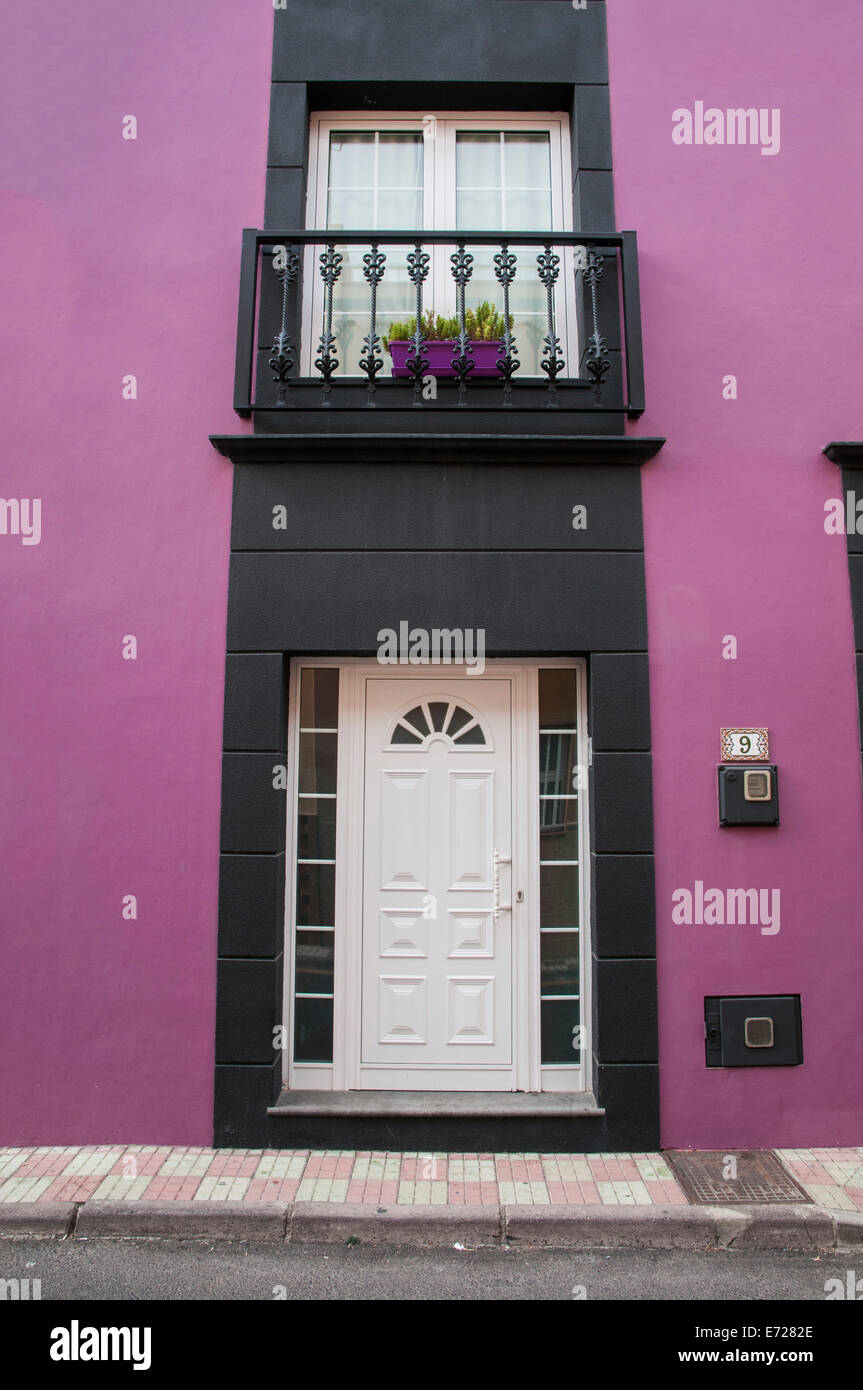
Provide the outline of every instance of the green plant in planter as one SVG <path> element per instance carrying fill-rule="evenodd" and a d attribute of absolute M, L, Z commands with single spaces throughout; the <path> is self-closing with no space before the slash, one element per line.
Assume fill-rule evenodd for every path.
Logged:
<path fill-rule="evenodd" d="M 466 311 L 466 327 L 468 335 L 471 339 L 478 341 L 496 341 L 502 338 L 506 328 L 504 317 L 496 311 L 495 305 L 484 300 L 474 312 L 470 310 Z M 509 326 L 512 331 L 512 315 L 510 315 Z"/>
<path fill-rule="evenodd" d="M 505 329 L 504 317 L 497 312 L 494 304 L 484 301 L 475 309 L 465 309 L 465 327 L 468 338 L 474 341 L 497 341 L 503 337 Z M 459 335 L 459 321 L 457 317 L 443 318 L 430 309 L 423 316 L 421 322 L 422 337 L 426 342 L 458 340 Z M 389 351 L 390 342 L 413 340 L 416 330 L 416 316 L 407 321 L 391 323 L 387 335 L 383 340 L 385 350 Z M 510 332 L 512 329 L 512 315 L 510 315 Z"/>

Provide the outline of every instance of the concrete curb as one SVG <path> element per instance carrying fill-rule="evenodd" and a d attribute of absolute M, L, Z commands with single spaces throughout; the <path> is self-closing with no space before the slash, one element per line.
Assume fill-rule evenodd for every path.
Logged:
<path fill-rule="evenodd" d="M 289 1238 L 292 1243 L 313 1242 L 345 1242 L 354 1236 L 360 1244 L 451 1245 L 458 1243 L 470 1247 L 481 1245 L 499 1245 L 501 1241 L 501 1209 L 497 1206 L 394 1206 L 376 1209 L 369 1204 L 295 1203 L 290 1223 Z"/>
<path fill-rule="evenodd" d="M 593 1205 L 581 1207 L 539 1206 L 503 1206 L 504 1242 L 511 1245 L 566 1249 L 660 1249 L 689 1250 L 710 1248 L 718 1243 L 716 1213 L 704 1208 L 675 1206 L 619 1207 Z"/>
<path fill-rule="evenodd" d="M 0 1238 L 56 1238 L 197 1239 L 284 1243 L 357 1243 L 361 1245 L 499 1247 L 586 1250 L 618 1249 L 763 1251 L 768 1250 L 825 1250 L 863 1245 L 863 1214 L 840 1212 L 807 1205 L 718 1207 L 698 1206 L 386 1206 L 307 1202 L 143 1201 L 0 1204 Z"/>
<path fill-rule="evenodd" d="M 290 1203 L 250 1203 L 222 1201 L 161 1201 L 116 1202 L 92 1201 L 84 1203 L 80 1209 L 74 1233 L 75 1237 L 182 1238 L 267 1242 L 285 1241 L 290 1209 Z"/>
<path fill-rule="evenodd" d="M 833 1213 L 836 1229 L 836 1243 L 839 1247 L 863 1244 L 863 1213 L 849 1213 L 845 1211 Z"/>
<path fill-rule="evenodd" d="M 50 1203 L 22 1202 L 18 1203 L 0 1203 L 0 1238 L 55 1237 L 64 1237 L 72 1233 L 77 1208 L 75 1203 Z"/>
<path fill-rule="evenodd" d="M 728 1248 L 735 1250 L 791 1250 L 828 1249 L 836 1246 L 836 1226 L 834 1217 L 824 1208 L 802 1205 L 748 1207 L 741 1210 L 746 1219 L 746 1225 L 729 1240 Z"/>

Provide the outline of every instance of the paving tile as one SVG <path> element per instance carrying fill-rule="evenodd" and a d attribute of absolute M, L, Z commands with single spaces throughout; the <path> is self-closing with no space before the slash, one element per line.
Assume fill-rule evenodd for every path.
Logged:
<path fill-rule="evenodd" d="M 59 1175 L 51 1178 L 50 1184 L 41 1195 L 41 1200 L 50 1201 L 85 1201 L 92 1197 L 97 1189 L 104 1180 L 99 1176 L 89 1177 Z"/>
<path fill-rule="evenodd" d="M 858 1209 L 852 1198 L 842 1189 L 834 1186 L 826 1186 L 818 1184 L 807 1184 L 807 1190 L 817 1204 L 831 1209 L 849 1211 L 854 1211 Z"/>
<path fill-rule="evenodd" d="M 637 1179 L 630 1179 L 629 1186 L 636 1203 L 640 1205 L 648 1205 L 652 1204 L 652 1200 L 647 1188 L 643 1182 Z"/>
<path fill-rule="evenodd" d="M 0 1202 L 7 1202 L 36 1201 L 47 1189 L 55 1179 L 51 1176 L 17 1178 L 13 1176 L 5 1181 L 0 1188 Z"/>

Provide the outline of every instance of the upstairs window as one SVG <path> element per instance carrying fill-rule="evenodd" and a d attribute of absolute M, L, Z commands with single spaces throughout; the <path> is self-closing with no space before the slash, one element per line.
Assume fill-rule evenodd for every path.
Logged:
<path fill-rule="evenodd" d="M 570 166 L 568 121 L 563 114 L 544 114 L 525 119 L 473 114 L 357 116 L 340 113 L 315 117 L 312 130 L 307 226 L 328 230 L 501 232 L 571 231 L 571 200 L 564 196 Z M 362 273 L 365 247 L 337 247 L 344 258 L 334 297 L 334 324 L 341 375 L 355 375 L 368 325 L 369 290 Z M 542 376 L 539 365 L 546 328 L 545 292 L 535 272 L 539 246 L 515 247 L 519 269 L 509 295 L 522 376 Z M 391 322 L 409 320 L 415 312 L 415 292 L 407 274 L 406 257 L 414 243 L 385 247 L 386 273 L 378 291 L 378 332 L 383 339 Z M 456 288 L 449 261 L 455 245 L 427 247 L 432 260 L 424 287 L 423 307 L 449 319 L 457 313 Z M 578 376 L 571 251 L 561 255 L 562 272 L 556 297 L 558 331 L 567 361 L 567 375 Z M 502 291 L 494 272 L 495 247 L 466 243 L 475 263 L 465 296 L 468 308 L 487 301 L 503 312 Z M 316 286 L 306 306 L 306 373 L 310 373 L 322 307 L 322 289 L 311 256 L 306 264 L 306 282 Z M 386 353 L 384 373 L 389 374 L 391 361 Z"/>

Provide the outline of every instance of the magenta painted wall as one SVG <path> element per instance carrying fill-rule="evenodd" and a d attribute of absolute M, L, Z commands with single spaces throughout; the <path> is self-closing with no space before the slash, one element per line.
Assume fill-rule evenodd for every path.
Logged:
<path fill-rule="evenodd" d="M 863 812 L 846 539 L 824 533 L 824 501 L 841 493 L 840 472 L 819 455 L 828 440 L 863 438 L 863 280 L 860 263 L 863 8 L 854 0 L 815 5 L 808 0 L 731 0 L 694 4 L 689 0 L 608 0 L 617 226 L 639 231 L 648 410 L 633 432 L 668 436 L 662 454 L 643 471 L 654 753 L 662 1124 L 664 1146 L 830 1145 L 862 1142 L 861 1027 L 863 1023 Z M 708 993 L 801 992 L 806 1064 L 800 1068 L 706 1071 L 703 1059 L 702 998 Z M 782 825 L 776 831 L 716 829 L 715 767 L 722 724 L 769 725 L 772 755 L 779 765 Z M 685 926 L 672 923 L 672 892 L 699 879 L 714 887 L 768 887 L 781 889 L 781 931 L 770 937 L 755 927 Z M 749 147 L 674 145 L 671 113 L 698 100 L 715 107 L 781 108 L 781 149 L 774 157 Z M 722 660 L 722 638 L 737 635 L 738 660 Z M 721 397 L 725 374 L 738 376 L 738 400 Z"/>
<path fill-rule="evenodd" d="M 155 0 L 139 6 L 89 0 L 86 6 L 51 3 L 18 10 L 2 44 L 3 222 L 2 288 L 4 420 L 2 497 L 42 498 L 42 538 L 38 546 L 0 535 L 2 623 L 2 1009 L 0 1017 L 0 1143 L 211 1142 L 220 766 L 231 471 L 209 446 L 207 433 L 239 429 L 231 408 L 240 228 L 262 221 L 273 13 L 268 5 L 211 0 L 205 6 Z M 121 641 L 129 633 L 138 639 L 138 660 L 122 660 Z M 137 376 L 138 400 L 122 399 L 124 375 Z M 137 896 L 138 920 L 123 920 L 122 898 Z M 122 139 L 123 117 L 137 117 L 138 140 Z"/>
<path fill-rule="evenodd" d="M 3 839 L 0 1143 L 210 1143 L 221 723 L 231 475 L 206 435 L 242 429 L 230 408 L 240 227 L 262 222 L 272 15 L 268 5 L 215 0 L 204 7 L 91 0 L 85 10 L 53 3 L 25 12 L 3 46 L 3 200 L 2 313 L 6 327 L 3 497 L 42 499 L 42 542 L 0 535 L 2 583 Z M 824 500 L 840 493 L 839 472 L 819 455 L 829 438 L 863 438 L 860 370 L 863 300 L 859 261 L 862 10 L 857 0 L 817 7 L 810 0 L 608 1 L 618 226 L 639 231 L 649 411 L 633 432 L 668 436 L 668 445 L 644 473 L 654 748 L 663 1144 L 675 1147 L 863 1143 L 861 1083 L 863 808 L 846 543 L 824 532 Z M 702 996 L 755 991 L 803 993 L 805 1066 L 796 1070 L 706 1071 L 703 1064 Z M 782 826 L 775 832 L 718 831 L 715 780 L 720 724 L 767 724 L 781 775 Z M 695 103 L 781 108 L 781 152 L 674 145 L 672 111 Z M 671 894 L 701 878 L 708 887 L 779 888 L 781 931 L 674 925 Z M 723 400 L 722 378 L 737 375 L 739 399 Z M 122 638 L 136 636 L 138 660 L 122 660 Z M 725 635 L 737 636 L 738 660 L 722 660 Z M 126 374 L 137 376 L 138 400 L 121 398 Z M 138 919 L 123 920 L 122 899 L 135 894 Z M 121 138 L 127 114 L 138 119 L 138 140 Z"/>

